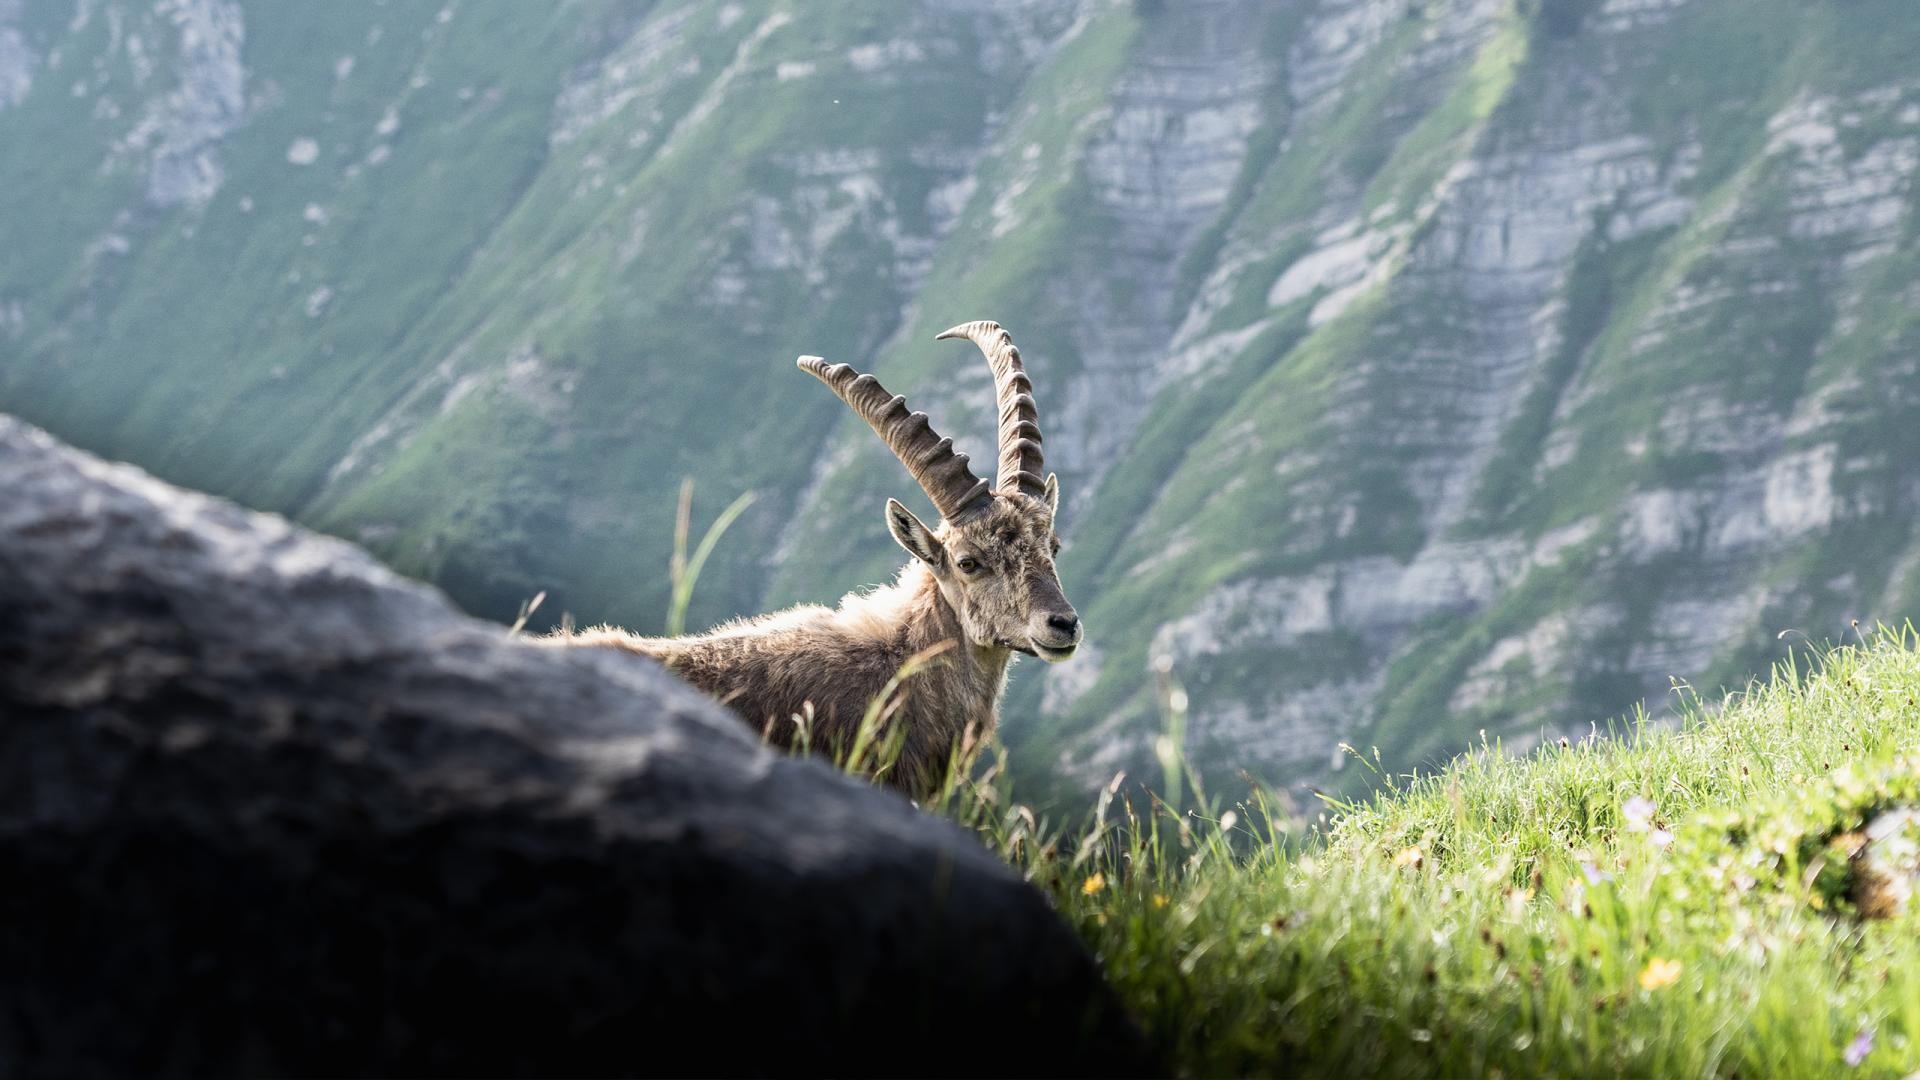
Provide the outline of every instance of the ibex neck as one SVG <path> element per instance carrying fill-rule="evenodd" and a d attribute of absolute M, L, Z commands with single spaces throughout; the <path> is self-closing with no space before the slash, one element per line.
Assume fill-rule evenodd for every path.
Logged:
<path fill-rule="evenodd" d="M 941 655 L 945 667 L 962 675 L 965 680 L 985 689 L 991 700 L 997 700 L 1011 657 L 1011 651 L 1005 647 L 976 645 L 969 642 L 960 619 L 941 591 L 933 573 L 922 563 L 914 561 L 902 572 L 899 587 L 910 591 L 912 599 L 907 609 L 905 644 L 908 657 L 952 642 Z"/>

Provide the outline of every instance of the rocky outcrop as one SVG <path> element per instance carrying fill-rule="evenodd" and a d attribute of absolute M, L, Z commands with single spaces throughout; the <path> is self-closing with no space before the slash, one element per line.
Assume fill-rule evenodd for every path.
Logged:
<path fill-rule="evenodd" d="M 32 85 L 39 59 L 29 47 L 17 24 L 20 18 L 21 0 L 0 0 L 0 111 L 25 98 Z"/>
<path fill-rule="evenodd" d="M 150 101 L 144 114 L 116 149 L 146 161 L 146 200 L 151 207 L 202 206 L 221 188 L 225 173 L 217 151 L 219 143 L 242 125 L 246 116 L 245 72 L 241 60 L 245 24 L 240 6 L 232 0 L 162 0 L 153 13 L 168 25 L 177 42 L 176 87 Z M 140 70 L 139 36 L 127 38 L 130 64 Z"/>
<path fill-rule="evenodd" d="M 0 1063 L 28 1074 L 424 1073 L 1109 1072 L 1150 1067 L 1088 958 L 1042 898 L 956 828 L 810 762 L 775 757 L 721 711 L 647 662 L 588 651 L 555 652 L 518 643 L 344 544 L 82 455 L 15 420 L 0 421 L 0 797 Z"/>
<path fill-rule="evenodd" d="M 1038 701 L 1085 733 L 1064 741 L 1063 763 L 1085 785 L 1144 758 L 1156 724 L 1139 688 L 1154 657 L 1167 658 L 1193 688 L 1190 730 L 1201 758 L 1326 784 L 1342 741 L 1379 745 L 1406 768 L 1450 753 L 1475 730 L 1494 730 L 1514 749 L 1642 706 L 1662 716 L 1672 680 L 1744 679 L 1783 627 L 1810 624 L 1815 637 L 1844 632 L 1847 617 L 1904 618 L 1915 580 L 1904 568 L 1886 585 L 1837 549 L 1847 532 L 1905 547 L 1913 486 L 1889 474 L 1882 426 L 1909 410 L 1913 367 L 1889 313 L 1912 284 L 1890 238 L 1913 226 L 1915 90 L 1884 73 L 1839 95 L 1802 90 L 1749 115 L 1741 147 L 1696 112 L 1719 91 L 1674 75 L 1674 56 L 1721 41 L 1713 4 L 1616 2 L 1564 6 L 1548 18 L 1515 21 L 1506 5 L 1327 2 L 1312 6 L 1290 38 L 1291 102 L 1277 156 L 1222 231 L 1215 268 L 1163 354 L 1194 378 L 1144 411 L 1179 415 L 1192 397 L 1228 402 L 1146 506 L 1107 526 L 1130 535 L 1098 573 L 1114 597 L 1087 604 L 1090 628 L 1149 612 L 1146 647 L 1109 649 L 1099 675 L 1053 670 Z M 1218 360 L 1187 363 L 1207 343 L 1246 333 Z M 1258 212 L 1271 189 L 1288 197 L 1287 213 Z M 1232 369 L 1265 363 L 1256 382 L 1236 387 Z M 1114 717 L 1117 699 L 1141 714 L 1130 727 Z M 1269 359 L 1274 326 L 1297 329 Z"/>

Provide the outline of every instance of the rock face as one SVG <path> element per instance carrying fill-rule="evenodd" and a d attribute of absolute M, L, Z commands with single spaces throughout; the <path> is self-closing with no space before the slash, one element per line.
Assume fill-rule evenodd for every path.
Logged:
<path fill-rule="evenodd" d="M 21 206 L 0 283 L 0 398 L 70 441 L 360 541 L 476 612 L 507 618 L 538 589 L 552 611 L 649 630 L 661 625 L 680 478 L 696 479 L 698 519 L 748 488 L 760 496 L 715 552 L 695 596 L 692 624 L 838 594 L 892 574 L 900 554 L 879 525 L 884 496 L 918 497 L 864 427 L 790 369 L 801 352 L 871 369 L 983 462 L 995 413 L 985 365 L 930 336 L 966 318 L 1000 319 L 1023 348 L 1067 502 L 1062 573 L 1091 637 L 1075 663 L 1013 676 L 1003 728 L 1021 771 L 1093 783 L 1152 762 L 1161 659 L 1188 688 L 1192 755 L 1216 777 L 1335 787 L 1343 740 L 1413 769 L 1488 733 L 1515 748 L 1669 702 L 1670 679 L 1737 686 L 1779 656 L 1786 627 L 1818 640 L 1920 610 L 1920 488 L 1910 467 L 1920 426 L 1920 97 L 1912 0 L 899 0 L 576 0 L 560 10 L 407 3 L 347 9 L 249 0 L 0 1 L 0 192 Z"/>
<path fill-rule="evenodd" d="M 24 98 L 31 87 L 34 72 L 38 59 L 29 49 L 16 24 L 20 15 L 21 0 L 0 0 L 0 109 L 4 109 Z"/>
<path fill-rule="evenodd" d="M 0 1062 L 25 1074 L 430 1073 L 1105 1072 L 1149 1067 L 1089 960 L 1041 897 L 957 829 L 811 763 L 774 757 L 713 706 L 644 661 L 518 644 L 343 544 L 81 455 L 16 420 L 0 421 L 0 829 Z"/>
<path fill-rule="evenodd" d="M 1895 918 L 1905 913 L 1910 905 L 1916 883 L 1920 878 L 1920 812 L 1912 808 L 1897 808 L 1881 812 L 1868 822 L 1861 834 L 1862 843 L 1852 856 L 1851 897 L 1864 918 Z"/>

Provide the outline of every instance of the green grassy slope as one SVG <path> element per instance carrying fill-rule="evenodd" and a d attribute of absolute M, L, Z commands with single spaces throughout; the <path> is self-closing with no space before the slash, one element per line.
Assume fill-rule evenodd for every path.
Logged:
<path fill-rule="evenodd" d="M 1324 840 L 1289 837 L 1300 826 L 1262 797 L 1151 805 L 1125 785 L 1084 840 L 1047 838 L 993 792 L 960 794 L 957 806 L 1032 877 L 1054 891 L 1147 1031 L 1183 1075 L 1907 1076 L 1920 1064 L 1920 912 L 1865 918 L 1859 902 L 1861 831 L 1884 813 L 1920 805 L 1920 657 L 1911 632 L 1777 667 L 1770 681 L 1721 701 L 1691 703 L 1677 732 L 1644 726 L 1549 747 L 1522 758 L 1485 743 L 1440 773 L 1398 779 L 1370 802 L 1335 808 Z M 1869 847 L 1920 873 L 1920 828 L 1910 822 Z"/>

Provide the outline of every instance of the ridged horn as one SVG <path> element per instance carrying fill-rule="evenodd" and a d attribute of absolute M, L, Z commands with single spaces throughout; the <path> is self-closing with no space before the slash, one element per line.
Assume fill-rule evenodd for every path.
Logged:
<path fill-rule="evenodd" d="M 1018 491 L 1039 499 L 1045 496 L 1043 444 L 1031 384 L 1010 334 L 996 322 L 983 320 L 958 325 L 936 336 L 936 340 L 967 338 L 982 350 L 994 375 L 999 411 L 998 429 L 999 469 L 996 486 L 999 491 Z"/>
<path fill-rule="evenodd" d="M 904 397 L 889 394 L 873 375 L 859 373 L 846 363 L 830 365 L 818 356 L 800 356 L 796 366 L 824 382 L 874 430 L 931 499 L 940 515 L 948 521 L 958 520 L 990 496 L 990 485 L 972 473 L 967 454 L 953 452 L 951 440 L 934 433 L 925 413 L 908 411 Z"/>

